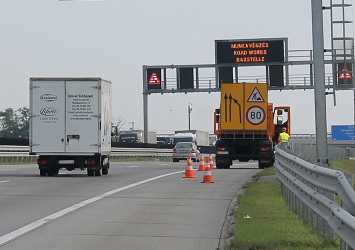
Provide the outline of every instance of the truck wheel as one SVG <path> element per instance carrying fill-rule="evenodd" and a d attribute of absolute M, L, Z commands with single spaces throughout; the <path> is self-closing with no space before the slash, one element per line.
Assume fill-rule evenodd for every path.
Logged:
<path fill-rule="evenodd" d="M 264 163 L 258 162 L 258 167 L 259 169 L 263 169 L 268 167 L 268 164 Z"/>
<path fill-rule="evenodd" d="M 108 168 L 107 167 L 103 167 L 102 170 L 102 175 L 107 175 L 108 173 Z"/>
<path fill-rule="evenodd" d="M 226 164 L 216 164 L 217 169 L 226 169 L 230 168 L 230 165 Z"/>
<path fill-rule="evenodd" d="M 87 175 L 90 176 L 94 176 L 95 172 L 95 170 L 87 169 Z"/>
<path fill-rule="evenodd" d="M 101 176 L 101 171 L 99 170 L 95 170 L 95 176 Z"/>
<path fill-rule="evenodd" d="M 40 176 L 46 176 L 47 175 L 47 171 L 44 169 L 40 169 Z"/>
<path fill-rule="evenodd" d="M 52 170 L 54 175 L 58 175 L 59 173 L 59 169 L 57 168 Z"/>
<path fill-rule="evenodd" d="M 52 169 L 48 169 L 47 172 L 47 176 L 53 176 L 54 174 L 53 170 Z"/>

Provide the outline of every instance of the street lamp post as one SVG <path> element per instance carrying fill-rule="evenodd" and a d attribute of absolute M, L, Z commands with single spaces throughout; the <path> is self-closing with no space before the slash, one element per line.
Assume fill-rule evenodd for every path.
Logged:
<path fill-rule="evenodd" d="M 189 103 L 188 106 L 188 127 L 189 131 L 191 128 L 190 124 L 191 126 L 191 113 L 192 109 L 191 105 L 193 104 Z"/>

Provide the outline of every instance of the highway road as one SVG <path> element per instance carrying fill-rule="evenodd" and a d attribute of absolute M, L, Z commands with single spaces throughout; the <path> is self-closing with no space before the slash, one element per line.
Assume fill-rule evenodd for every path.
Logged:
<path fill-rule="evenodd" d="M 191 249 L 198 250 L 217 249 L 224 244 L 223 237 L 228 231 L 228 216 L 234 204 L 236 195 L 258 170 L 257 163 L 237 163 L 230 169 L 215 169 L 211 171 L 214 183 L 201 183 L 205 173 L 197 171 L 199 163 L 194 163 L 196 178 L 183 178 L 187 163 L 157 162 L 112 162 L 108 176 L 88 177 L 85 171 L 61 171 L 57 177 L 40 177 L 37 165 L 0 165 L 0 250 L 20 249 L 33 250 L 54 250 L 73 249 L 77 250 L 118 249 L 156 249 Z"/>

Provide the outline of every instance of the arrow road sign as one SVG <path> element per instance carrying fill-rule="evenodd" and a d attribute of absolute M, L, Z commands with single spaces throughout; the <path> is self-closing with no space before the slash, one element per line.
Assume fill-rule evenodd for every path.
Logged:
<path fill-rule="evenodd" d="M 237 99 L 233 98 L 232 94 L 230 92 L 229 97 L 226 93 L 224 97 L 225 102 L 224 106 L 225 105 L 224 109 L 225 111 L 225 122 L 232 122 L 232 113 L 233 115 L 232 108 L 232 101 L 233 99 L 233 103 L 238 105 L 239 112 L 239 123 L 242 123 L 241 106 Z M 228 101 L 229 99 L 229 103 Z M 228 118 L 229 116 L 229 120 Z"/>

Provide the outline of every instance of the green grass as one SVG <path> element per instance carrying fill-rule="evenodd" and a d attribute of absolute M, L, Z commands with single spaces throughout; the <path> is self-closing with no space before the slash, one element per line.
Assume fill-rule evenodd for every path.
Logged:
<path fill-rule="evenodd" d="M 232 233 L 234 238 L 230 245 L 225 249 L 252 250 L 267 250 L 271 249 L 300 250 L 312 250 L 317 249 L 332 250 L 339 249 L 338 245 L 326 242 L 309 228 L 303 221 L 299 219 L 298 215 L 292 212 L 281 194 L 281 186 L 279 181 L 272 182 L 252 181 L 247 186 L 245 193 L 239 199 L 239 205 L 235 217 L 236 225 Z M 275 168 L 273 167 L 261 171 L 256 177 L 256 181 L 260 176 L 271 175 L 275 173 Z"/>
<path fill-rule="evenodd" d="M 330 161 L 330 165 L 334 166 L 336 170 L 339 170 L 345 173 L 348 173 L 355 174 L 355 160 L 343 159 L 345 160 L 342 160 Z"/>
<path fill-rule="evenodd" d="M 330 161 L 330 165 L 331 165 L 337 170 L 339 170 L 346 174 L 351 174 L 355 175 L 355 160 L 343 159 L 345 160 L 342 160 Z M 353 186 L 354 188 L 355 190 L 355 181 Z"/>

